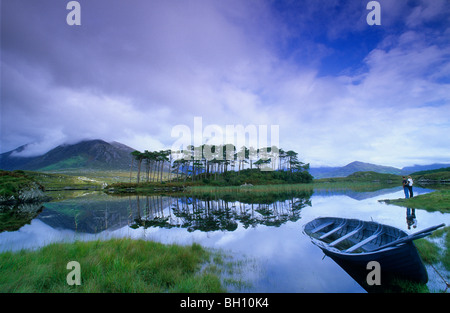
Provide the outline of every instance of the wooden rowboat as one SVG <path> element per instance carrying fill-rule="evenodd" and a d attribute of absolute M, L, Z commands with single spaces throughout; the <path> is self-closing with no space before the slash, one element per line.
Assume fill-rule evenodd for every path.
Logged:
<path fill-rule="evenodd" d="M 381 271 L 383 276 L 388 275 L 404 278 L 423 283 L 428 281 L 427 272 L 413 242 L 415 240 L 429 235 L 435 230 L 446 225 L 442 224 L 428 228 L 411 235 L 397 228 L 370 221 L 363 221 L 355 219 L 350 219 L 331 217 L 322 217 L 307 223 L 304 227 L 304 232 L 311 237 L 313 243 L 319 247 L 326 254 L 345 269 L 351 267 L 353 271 L 365 271 L 367 276 L 367 262 L 376 261 L 380 264 Z"/>

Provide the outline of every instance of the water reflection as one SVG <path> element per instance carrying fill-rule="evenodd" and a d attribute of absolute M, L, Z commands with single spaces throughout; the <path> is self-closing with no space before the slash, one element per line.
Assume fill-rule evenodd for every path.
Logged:
<path fill-rule="evenodd" d="M 299 221 L 301 208 L 311 205 L 312 192 L 308 191 L 290 192 L 278 194 L 267 194 L 254 197 L 244 194 L 224 195 L 220 197 L 216 195 L 208 195 L 173 197 L 161 195 L 114 197 L 103 194 L 95 193 L 56 202 L 45 203 L 45 209 L 37 218 L 55 229 L 73 230 L 78 233 L 99 233 L 106 230 L 111 231 L 127 226 L 133 229 L 154 227 L 159 228 L 183 228 L 191 232 L 198 230 L 206 232 L 217 231 L 235 231 L 239 225 L 245 229 L 255 227 L 259 225 L 279 227 L 289 221 L 294 222 Z"/>
<path fill-rule="evenodd" d="M 417 228 L 417 220 L 414 208 L 407 208 L 406 211 L 406 221 L 408 230 L 410 230 L 412 226 L 412 228 Z"/>
<path fill-rule="evenodd" d="M 107 230 L 115 230 L 125 226 L 129 225 L 133 218 L 133 212 L 131 212 L 128 199 L 115 199 L 101 193 L 92 193 L 61 201 L 45 203 L 45 209 L 37 218 L 53 228 L 63 230 L 70 230 L 79 233 L 86 233 L 95 234 Z"/>
<path fill-rule="evenodd" d="M 272 196 L 252 202 L 244 199 L 238 195 L 229 195 L 221 197 L 201 196 L 189 196 L 177 198 L 161 196 L 136 196 L 135 203 L 137 215 L 131 227 L 136 228 L 141 227 L 145 228 L 152 227 L 172 228 L 174 227 L 185 228 L 190 232 L 197 230 L 208 232 L 213 231 L 235 231 L 240 223 L 244 229 L 261 225 L 278 227 L 289 221 L 294 222 L 300 220 L 300 210 L 306 206 L 310 205 L 311 192 L 299 192 L 301 193 L 279 195 L 275 198 Z"/>
<path fill-rule="evenodd" d="M 32 220 L 38 216 L 42 211 L 44 207 L 41 203 L 20 203 L 22 204 L 10 205 L 0 205 L 0 233 L 6 231 L 16 231 L 26 224 L 30 224 Z"/>
<path fill-rule="evenodd" d="M 311 192 L 284 193 L 280 194 L 249 193 L 218 196 L 214 194 L 176 197 L 170 196 L 111 196 L 100 192 L 80 193 L 67 197 L 59 196 L 58 201 L 44 203 L 44 208 L 33 220 L 16 231 L 5 231 L 0 233 L 0 251 L 40 247 L 50 243 L 63 241 L 107 239 L 114 237 L 127 237 L 159 241 L 165 243 L 191 244 L 195 242 L 207 247 L 223 249 L 234 256 L 243 255 L 256 259 L 262 266 L 260 271 L 249 270 L 247 275 L 253 275 L 250 292 L 366 292 L 342 268 L 329 258 L 322 259 L 323 252 L 312 244 L 309 237 L 301 235 L 302 225 L 320 216 L 333 216 L 376 221 L 406 230 L 408 226 L 404 217 L 412 217 L 411 232 L 443 222 L 450 225 L 450 214 L 420 210 L 408 211 L 402 207 L 380 203 L 378 199 L 401 198 L 403 191 L 401 187 L 358 192 L 351 190 L 315 190 Z M 415 195 L 430 191 L 416 188 Z"/>
<path fill-rule="evenodd" d="M 350 188 L 333 188 L 329 189 L 325 188 L 316 188 L 314 191 L 314 195 L 321 196 L 327 196 L 344 195 L 352 199 L 359 201 L 378 197 L 391 195 L 398 192 L 400 190 L 402 190 L 402 187 L 394 186 L 386 186 L 380 189 L 380 186 L 375 185 L 373 186 L 365 186 L 358 188 L 354 189 Z M 430 190 L 422 188 L 419 188 L 419 192 L 429 192 Z"/>

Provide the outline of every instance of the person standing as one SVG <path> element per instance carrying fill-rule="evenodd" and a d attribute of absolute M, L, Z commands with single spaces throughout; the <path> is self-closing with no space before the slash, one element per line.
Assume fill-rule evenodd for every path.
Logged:
<path fill-rule="evenodd" d="M 408 185 L 409 183 L 405 176 L 401 177 L 403 178 L 402 185 L 404 190 L 405 198 L 409 198 L 409 190 Z"/>
<path fill-rule="evenodd" d="M 408 181 L 409 197 L 412 198 L 413 196 L 413 181 L 411 177 L 412 176 L 408 176 Z"/>

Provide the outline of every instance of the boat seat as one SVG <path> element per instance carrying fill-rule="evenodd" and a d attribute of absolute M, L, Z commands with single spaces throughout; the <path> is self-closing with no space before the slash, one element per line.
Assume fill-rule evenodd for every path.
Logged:
<path fill-rule="evenodd" d="M 325 223 L 318 226 L 311 231 L 311 233 L 315 233 L 335 223 L 333 222 L 335 221 L 331 221 L 326 223 Z"/>
<path fill-rule="evenodd" d="M 363 228 L 364 224 L 362 221 L 354 230 L 341 237 L 329 244 L 329 246 L 334 246 L 348 238 L 354 235 L 360 231 Z"/>
<path fill-rule="evenodd" d="M 348 253 L 352 252 L 357 249 L 363 246 L 383 234 L 383 227 L 380 225 L 374 234 L 370 236 L 364 240 L 354 245 L 346 250 L 345 252 Z"/>
<path fill-rule="evenodd" d="M 331 230 L 328 232 L 322 235 L 319 239 L 321 239 L 321 240 L 327 237 L 341 229 L 347 224 L 347 223 L 345 219 L 343 222 L 336 227 Z"/>

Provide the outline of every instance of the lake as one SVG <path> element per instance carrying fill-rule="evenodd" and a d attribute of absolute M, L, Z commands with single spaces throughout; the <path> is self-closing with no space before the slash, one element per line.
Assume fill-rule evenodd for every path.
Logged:
<path fill-rule="evenodd" d="M 338 265 L 311 242 L 310 238 L 303 233 L 303 225 L 318 217 L 329 216 L 370 220 L 394 226 L 411 233 L 442 223 L 450 226 L 450 214 L 420 210 L 409 211 L 402 207 L 380 203 L 379 199 L 394 199 L 404 197 L 402 187 L 396 187 L 367 192 L 347 190 L 318 190 L 266 195 L 246 193 L 222 196 L 212 195 L 175 197 L 165 196 L 114 196 L 99 192 L 61 192 L 51 195 L 57 199 L 43 204 L 31 218 L 30 223 L 0 232 L 0 251 L 38 248 L 53 242 L 71 242 L 75 240 L 101 240 L 120 237 L 151 240 L 166 243 L 191 244 L 195 242 L 210 248 L 219 249 L 233 258 L 233 262 L 239 265 L 239 279 L 248 283 L 228 286 L 230 292 L 283 292 L 287 293 L 322 292 L 358 293 L 367 292 Z M 431 291 L 438 289 L 440 282 L 433 269 L 427 266 L 430 279 L 428 286 Z M 432 190 L 416 187 L 415 196 Z M 415 219 L 407 218 L 407 213 L 415 213 Z M 34 208 L 22 208 L 31 212 Z"/>

